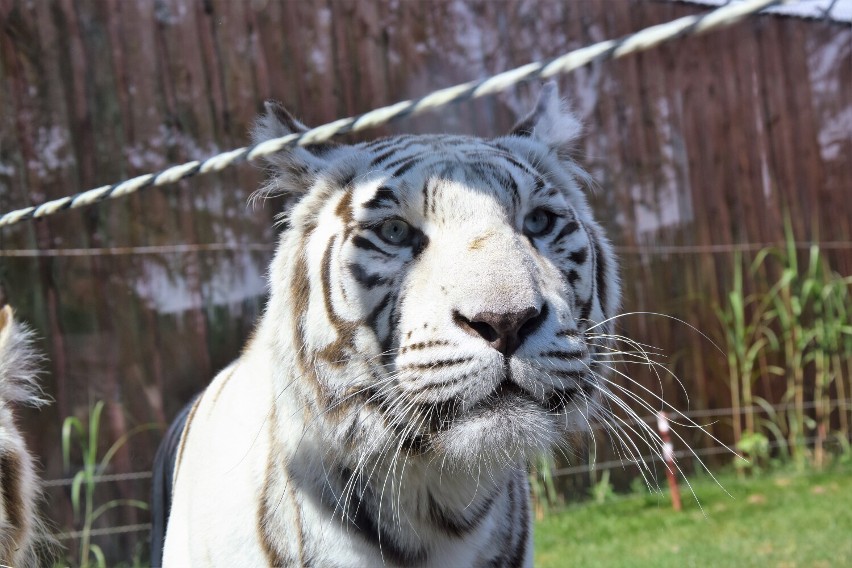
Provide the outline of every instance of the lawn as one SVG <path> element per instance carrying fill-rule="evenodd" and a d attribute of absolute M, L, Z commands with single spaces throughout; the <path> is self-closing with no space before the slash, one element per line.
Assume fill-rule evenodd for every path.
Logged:
<path fill-rule="evenodd" d="M 549 515 L 536 525 L 536 567 L 702 567 L 852 567 L 852 467 L 845 466 L 821 473 L 780 473 L 744 480 L 726 476 L 720 479 L 725 491 L 708 479 L 695 480 L 693 486 L 697 499 L 684 487 L 684 512 L 672 512 L 667 494 L 653 493 L 617 497 L 606 503 L 577 505 Z"/>

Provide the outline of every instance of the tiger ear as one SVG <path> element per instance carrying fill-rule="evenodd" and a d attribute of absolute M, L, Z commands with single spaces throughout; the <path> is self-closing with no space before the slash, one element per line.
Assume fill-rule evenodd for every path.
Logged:
<path fill-rule="evenodd" d="M 328 166 L 328 154 L 340 145 L 332 143 L 323 143 L 289 148 L 263 158 L 271 167 L 271 178 L 261 192 L 267 195 L 285 193 L 303 193 L 309 190 L 318 173 Z M 306 132 L 308 128 L 298 120 L 278 101 L 265 101 L 265 113 L 258 118 L 252 131 L 252 142 L 257 144 L 270 139 L 282 137 L 289 134 Z"/>
<path fill-rule="evenodd" d="M 511 135 L 536 139 L 550 147 L 556 150 L 570 149 L 581 133 L 582 125 L 565 102 L 560 99 L 556 82 L 550 81 L 541 88 L 538 100 L 532 112 L 516 124 L 510 133 Z"/>
<path fill-rule="evenodd" d="M 33 346 L 33 333 L 23 324 L 18 322 L 10 305 L 5 305 L 0 310 L 0 401 L 5 403 L 12 402 L 33 406 L 37 406 L 48 402 L 37 381 L 39 357 Z"/>

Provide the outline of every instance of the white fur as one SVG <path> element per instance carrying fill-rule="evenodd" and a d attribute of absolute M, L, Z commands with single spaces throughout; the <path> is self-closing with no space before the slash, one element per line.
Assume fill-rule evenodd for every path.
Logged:
<path fill-rule="evenodd" d="M 533 112 L 534 123 L 533 134 L 540 141 L 554 148 L 565 147 L 574 143 L 582 133 L 582 126 L 580 122 L 572 112 L 566 101 L 560 99 L 556 83 L 546 83 L 542 88 L 536 108 Z"/>
<path fill-rule="evenodd" d="M 35 567 L 38 561 L 36 547 L 44 538 L 37 515 L 36 505 L 39 495 L 39 483 L 35 471 L 34 461 L 28 451 L 23 437 L 16 424 L 13 409 L 14 404 L 37 406 L 46 402 L 36 382 L 38 357 L 31 344 L 32 334 L 26 327 L 14 320 L 14 312 L 8 305 L 0 309 L 0 455 L 14 462 L 17 470 L 15 491 L 10 487 L 12 471 L 4 471 L 0 461 L 0 564 L 20 568 Z M 21 522 L 15 527 L 12 510 L 16 510 Z"/>
<path fill-rule="evenodd" d="M 518 553 L 520 565 L 532 566 L 531 526 L 526 479 L 526 461 L 565 442 L 565 434 L 586 428 L 586 411 L 600 386 L 588 371 L 591 349 L 581 331 L 617 310 L 618 286 L 614 262 L 563 150 L 579 133 L 578 123 L 563 107 L 554 86 L 546 88 L 523 133 L 486 141 L 457 137 L 426 137 L 388 142 L 403 149 L 389 157 L 367 145 L 286 152 L 270 161 L 276 169 L 268 192 L 304 194 L 290 214 L 270 271 L 271 298 L 255 335 L 239 359 L 215 378 L 189 416 L 175 473 L 175 490 L 163 561 L 166 566 L 262 566 L 275 557 L 287 565 L 350 566 L 394 566 L 393 549 L 425 552 L 417 566 L 477 566 Z M 534 331 L 509 358 L 458 322 L 486 313 L 515 313 L 533 307 L 542 314 Z M 537 241 L 523 233 L 526 215 L 540 207 L 558 211 L 560 228 L 575 219 L 577 229 L 559 242 Z M 429 240 L 423 249 L 380 242 L 379 227 L 389 218 L 403 220 Z M 479 510 L 480 522 L 459 537 L 435 521 L 436 510 L 460 519 Z M 358 516 L 360 509 L 343 506 L 354 491 L 364 495 L 372 516 L 355 528 L 344 515 Z M 609 285 L 606 301 L 595 298 L 595 245 Z M 261 123 L 259 138 L 283 133 L 269 114 Z M 391 188 L 395 204 L 366 205 L 380 196 L 381 188 Z M 559 410 L 545 411 L 548 396 L 567 401 Z M 498 398 L 497 389 L 509 383 L 521 392 Z M 584 262 L 568 262 L 567 253 L 587 250 Z M 369 521 L 380 528 L 379 544 L 369 538 Z M 543 178 L 555 191 L 533 190 Z M 426 439 L 419 453 L 403 447 Z M 330 510 L 322 495 L 331 495 L 339 505 Z M 508 189 L 512 179 L 518 188 L 517 204 Z M 354 241 L 357 234 L 385 252 Z M 396 171 L 409 157 L 420 161 Z M 552 354 L 574 352 L 574 359 Z"/>

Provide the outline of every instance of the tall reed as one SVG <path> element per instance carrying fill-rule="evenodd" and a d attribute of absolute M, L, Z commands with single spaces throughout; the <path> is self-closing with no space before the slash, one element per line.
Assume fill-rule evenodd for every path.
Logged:
<path fill-rule="evenodd" d="M 122 435 L 103 455 L 99 457 L 99 445 L 101 416 L 104 406 L 103 401 L 99 401 L 91 408 L 87 424 L 73 416 L 66 417 L 62 426 L 62 448 L 63 460 L 66 470 L 70 469 L 72 450 L 75 445 L 78 447 L 83 467 L 74 475 L 71 488 L 72 507 L 76 518 L 81 522 L 79 557 L 79 568 L 99 567 L 103 568 L 107 566 L 106 558 L 100 547 L 90 541 L 95 522 L 106 512 L 116 507 L 127 506 L 143 509 L 149 508 L 147 502 L 131 499 L 115 499 L 99 505 L 95 506 L 95 491 L 99 476 L 105 473 L 115 453 L 133 436 L 142 431 L 157 428 L 157 424 L 143 424 Z"/>
<path fill-rule="evenodd" d="M 735 253 L 733 264 L 733 279 L 732 288 L 727 296 L 727 303 L 716 307 L 717 316 L 722 324 L 726 348 L 728 372 L 728 385 L 731 393 L 732 419 L 732 426 L 735 443 L 739 443 L 745 436 L 756 434 L 754 398 L 754 384 L 758 370 L 757 361 L 767 347 L 777 347 L 777 339 L 770 326 L 766 325 L 766 315 L 767 304 L 766 299 L 758 295 L 746 295 L 743 280 L 743 260 L 740 253 Z M 745 431 L 743 429 L 741 416 L 745 421 Z"/>
<path fill-rule="evenodd" d="M 725 304 L 715 308 L 726 339 L 729 384 L 734 412 L 734 443 L 766 429 L 778 439 L 784 437 L 788 453 L 801 468 L 808 463 L 820 468 L 826 463 L 825 445 L 835 424 L 837 438 L 847 443 L 850 435 L 850 417 L 847 399 L 850 393 L 849 362 L 852 357 L 852 304 L 850 292 L 852 277 L 843 277 L 832 271 L 817 243 L 809 247 L 804 263 L 800 263 L 799 253 L 789 219 L 785 224 L 785 241 L 783 247 L 771 247 L 760 250 L 751 266 L 751 274 L 777 275 L 769 288 L 745 295 L 742 260 L 739 254 L 735 254 L 733 283 Z M 770 376 L 764 383 L 770 387 L 764 398 L 758 395 L 756 378 L 761 374 L 785 377 L 785 388 L 781 400 L 773 402 Z M 768 414 L 766 419 L 756 421 L 754 402 Z M 773 410 L 775 402 L 785 405 L 780 413 Z M 745 429 L 740 424 L 739 413 L 745 415 Z"/>

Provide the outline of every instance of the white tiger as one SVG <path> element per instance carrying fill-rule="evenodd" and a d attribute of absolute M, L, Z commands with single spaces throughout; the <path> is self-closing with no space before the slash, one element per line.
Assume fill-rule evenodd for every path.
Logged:
<path fill-rule="evenodd" d="M 37 516 L 36 506 L 39 493 L 39 485 L 35 470 L 33 459 L 27 450 L 24 439 L 16 425 L 12 404 L 23 404 L 36 406 L 45 403 L 35 382 L 37 377 L 36 366 L 37 356 L 31 345 L 31 332 L 15 320 L 13 310 L 8 305 L 0 309 L 0 565 L 18 568 L 36 567 L 39 561 L 39 553 L 47 543 Z"/>
<path fill-rule="evenodd" d="M 618 307 L 620 294 L 615 259 L 578 183 L 587 176 L 566 154 L 581 129 L 551 83 L 544 87 L 534 111 L 508 135 L 492 139 L 445 135 L 397 136 L 355 145 L 322 145 L 285 151 L 269 160 L 274 174 L 265 192 L 297 195 L 270 270 L 270 300 L 256 331 L 239 358 L 219 374 L 190 410 L 175 457 L 174 492 L 165 540 L 165 567 L 230 566 L 413 567 L 532 566 L 533 548 L 527 477 L 527 460 L 568 441 L 567 433 L 584 430 L 604 386 L 595 357 L 602 344 L 590 336 L 601 334 Z M 270 103 L 255 132 L 256 142 L 305 128 L 280 106 Z"/>

